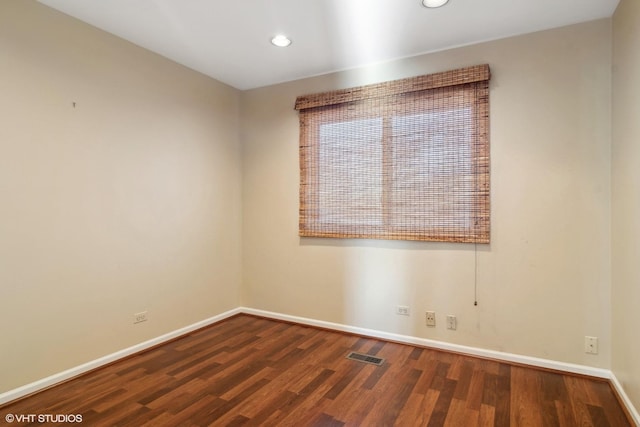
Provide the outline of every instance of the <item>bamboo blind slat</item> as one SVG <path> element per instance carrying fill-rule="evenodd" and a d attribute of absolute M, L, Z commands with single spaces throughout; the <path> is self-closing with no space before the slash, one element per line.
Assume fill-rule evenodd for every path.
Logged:
<path fill-rule="evenodd" d="M 483 65 L 380 84 L 298 98 L 296 106 L 300 111 L 300 235 L 313 237 L 368 238 L 488 243 L 490 238 L 489 126 L 489 66 Z"/>

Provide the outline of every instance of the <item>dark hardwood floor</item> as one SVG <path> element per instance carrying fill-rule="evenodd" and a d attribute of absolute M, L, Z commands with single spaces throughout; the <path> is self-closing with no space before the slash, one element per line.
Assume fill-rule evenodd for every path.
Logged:
<path fill-rule="evenodd" d="M 609 383 L 604 381 L 542 370 L 350 335 L 239 314 L 219 323 L 0 408 L 0 421 L 7 415 L 46 414 L 81 415 L 84 426 L 241 426 L 475 426 L 631 426 Z M 386 359 L 381 367 L 344 358 L 351 350 Z M 15 425 L 41 425 L 36 418 L 34 423 L 14 422 Z"/>

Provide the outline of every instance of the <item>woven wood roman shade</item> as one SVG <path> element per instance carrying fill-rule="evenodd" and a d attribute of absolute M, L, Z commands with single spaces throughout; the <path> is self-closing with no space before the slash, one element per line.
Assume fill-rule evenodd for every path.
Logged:
<path fill-rule="evenodd" d="M 489 65 L 471 67 L 378 84 L 298 97 L 295 107 L 300 113 L 300 202 L 299 235 L 313 237 L 361 238 L 488 243 L 490 238 L 489 125 Z"/>

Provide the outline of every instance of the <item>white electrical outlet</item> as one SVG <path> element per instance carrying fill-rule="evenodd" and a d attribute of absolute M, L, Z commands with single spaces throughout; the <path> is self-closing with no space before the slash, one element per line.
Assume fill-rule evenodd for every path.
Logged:
<path fill-rule="evenodd" d="M 585 336 L 585 353 L 592 354 L 598 354 L 598 338 L 596 337 L 589 336 Z"/>
<path fill-rule="evenodd" d="M 135 324 L 147 321 L 148 320 L 147 315 L 147 311 L 143 311 L 143 312 L 136 313 L 132 316 L 134 316 L 134 320 L 133 323 Z"/>
<path fill-rule="evenodd" d="M 396 314 L 405 316 L 409 316 L 410 314 L 410 307 L 408 306 L 397 306 L 396 309 Z"/>
<path fill-rule="evenodd" d="M 447 315 L 446 319 L 447 323 L 447 329 L 454 330 L 456 330 L 457 326 L 457 319 L 455 315 Z"/>
<path fill-rule="evenodd" d="M 436 322 L 435 313 L 434 311 L 427 311 L 426 314 L 426 325 L 429 326 L 434 327 L 436 326 Z"/>

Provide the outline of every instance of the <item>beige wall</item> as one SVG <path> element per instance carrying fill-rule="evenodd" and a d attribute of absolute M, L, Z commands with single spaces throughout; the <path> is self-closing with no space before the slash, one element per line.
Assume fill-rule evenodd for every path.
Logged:
<path fill-rule="evenodd" d="M 240 306 L 241 258 L 241 161 L 237 130 L 239 101 L 238 91 L 31 1 L 1 0 L 0 9 L 0 243 L 0 393 Z M 148 310 L 149 322 L 132 325 L 133 313 Z"/>
<path fill-rule="evenodd" d="M 244 303 L 250 307 L 345 324 L 484 348 L 605 368 L 611 366 L 610 252 L 611 20 L 598 21 L 431 54 L 359 70 L 348 71 L 244 92 L 241 99 L 241 140 L 243 144 L 243 258 Z M 477 287 L 479 305 L 474 307 L 474 245 L 462 244 L 299 238 L 297 234 L 298 185 L 298 117 L 292 106 L 298 95 L 445 70 L 483 63 L 491 65 L 492 244 L 478 246 Z M 600 354 L 587 356 L 584 351 L 584 335 L 600 337 Z M 436 310 L 437 328 L 424 326 L 424 310 Z M 446 314 L 458 316 L 458 331 L 445 330 Z M 395 305 L 410 305 L 410 318 L 395 315 Z"/>
<path fill-rule="evenodd" d="M 640 256 L 640 62 L 640 3 L 636 0 L 621 0 L 613 19 L 613 134 L 612 157 L 612 235 L 613 269 L 612 326 L 613 354 L 612 369 L 636 408 L 640 408 L 640 308 L 640 270 L 638 264 Z"/>

